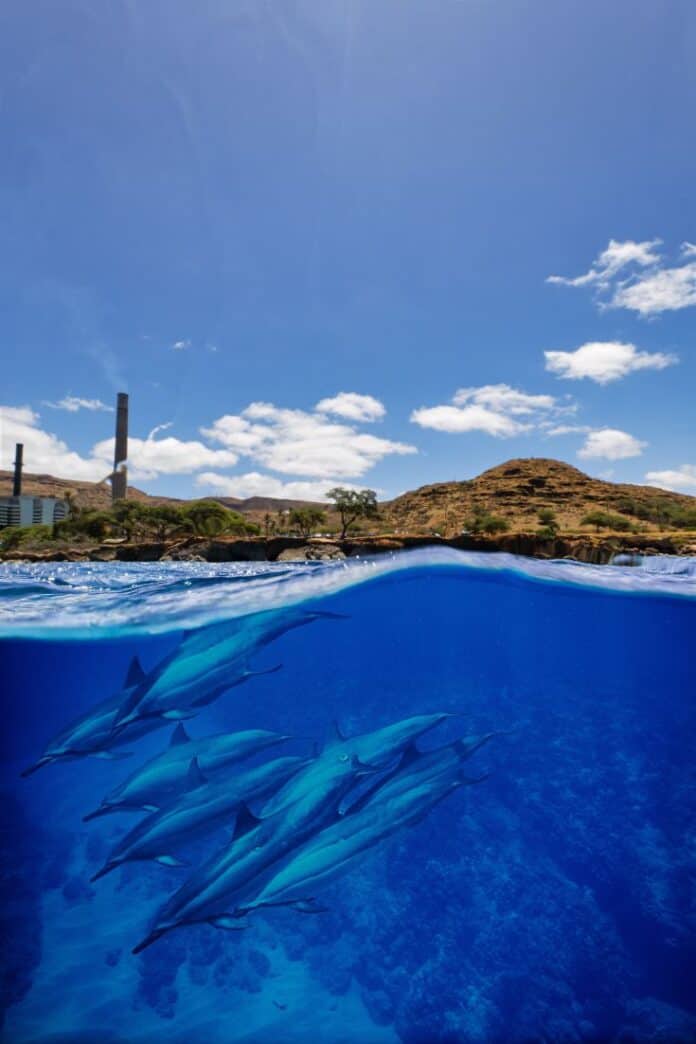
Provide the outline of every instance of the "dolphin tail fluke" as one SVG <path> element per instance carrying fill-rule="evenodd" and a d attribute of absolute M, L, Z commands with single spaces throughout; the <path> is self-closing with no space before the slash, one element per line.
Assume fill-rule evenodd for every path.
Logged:
<path fill-rule="evenodd" d="M 44 766 L 52 763 L 55 759 L 51 756 L 44 756 L 32 765 L 28 767 L 21 772 L 21 777 L 26 778 Z"/>
<path fill-rule="evenodd" d="M 131 951 L 133 955 L 137 955 L 144 951 L 147 948 L 160 939 L 165 933 L 165 929 L 158 929 L 151 932 L 138 944 Z"/>
<path fill-rule="evenodd" d="M 136 686 L 131 689 L 129 694 L 124 701 L 118 708 L 114 716 L 110 732 L 115 733 L 119 731 L 137 717 L 135 711 L 141 699 L 140 686 Z"/>

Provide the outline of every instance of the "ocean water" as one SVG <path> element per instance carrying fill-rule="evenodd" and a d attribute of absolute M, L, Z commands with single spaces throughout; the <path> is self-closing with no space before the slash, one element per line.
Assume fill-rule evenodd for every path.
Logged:
<path fill-rule="evenodd" d="M 2 1041 L 274 1042 L 658 1041 L 696 1040 L 696 570 L 693 561 L 656 560 L 605 568 L 431 550 L 372 561 L 291 566 L 216 566 L 201 564 L 3 566 L 0 575 L 2 896 Z M 176 705 L 179 664 L 194 654 L 199 696 L 213 682 L 212 663 L 231 682 L 240 677 L 232 652 L 257 628 L 244 667 L 259 673 L 217 695 L 183 724 L 190 738 L 264 728 L 292 738 L 230 769 L 221 785 L 230 787 L 239 772 L 279 756 L 326 757 L 338 727 L 349 738 L 419 714 L 450 714 L 416 741 L 423 752 L 491 732 L 501 732 L 466 761 L 466 775 L 481 782 L 454 788 L 429 810 L 311 890 L 314 911 L 268 906 L 239 919 L 240 931 L 204 923 L 176 928 L 133 956 L 163 905 L 199 867 L 233 844 L 234 812 L 205 836 L 184 839 L 173 854 L 182 866 L 134 860 L 91 882 L 127 831 L 148 813 L 124 812 L 82 821 L 119 782 L 168 746 L 177 723 L 171 718 L 122 748 L 128 758 L 64 757 L 22 777 L 68 724 L 123 688 L 134 655 L 149 678 L 161 676 L 160 697 Z M 355 783 L 336 812 L 350 821 L 351 800 L 385 777 L 356 770 Z M 383 771 L 408 772 L 397 752 Z M 298 854 L 291 844 L 275 866 L 283 867 Z"/>

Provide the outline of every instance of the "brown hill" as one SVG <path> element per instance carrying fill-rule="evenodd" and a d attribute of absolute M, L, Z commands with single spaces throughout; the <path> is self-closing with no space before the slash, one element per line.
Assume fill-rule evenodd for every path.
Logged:
<path fill-rule="evenodd" d="M 380 505 L 380 519 L 365 523 L 363 528 L 374 533 L 389 533 L 455 536 L 461 532 L 474 512 L 483 511 L 505 519 L 512 533 L 534 532 L 539 525 L 537 514 L 542 507 L 554 509 L 561 532 L 574 533 L 588 532 L 581 525 L 582 516 L 595 509 L 621 513 L 652 533 L 668 531 L 667 516 L 675 510 L 696 510 L 696 497 L 666 491 L 646 486 L 613 483 L 590 477 L 575 467 L 553 459 L 527 458 L 507 461 L 470 480 L 438 483 L 421 487 Z M 51 476 L 24 474 L 24 491 L 29 494 L 61 497 L 70 490 L 81 507 L 106 509 L 111 501 L 110 485 L 56 478 Z M 306 506 L 326 507 L 309 502 L 257 496 L 245 499 L 218 497 L 213 498 L 228 507 L 248 515 L 251 520 L 261 525 L 265 514 Z M 129 487 L 128 496 L 143 503 L 184 503 L 174 498 L 152 496 L 134 487 Z M 10 494 L 12 486 L 12 473 L 0 470 L 0 495 Z M 332 512 L 328 515 L 327 530 L 338 529 L 338 517 Z"/>
<path fill-rule="evenodd" d="M 651 520 L 676 509 L 696 509 L 696 497 L 670 492 L 647 486 L 614 483 L 590 477 L 575 467 L 554 459 L 527 458 L 509 460 L 468 481 L 437 483 L 409 492 L 382 506 L 383 521 L 397 531 L 419 533 L 438 531 L 445 535 L 453 535 L 465 528 L 467 519 L 478 509 L 506 519 L 512 532 L 533 530 L 538 526 L 537 512 L 543 508 L 552 508 L 562 531 L 581 531 L 581 518 L 594 509 L 621 513 L 644 522 L 647 527 L 659 530 L 665 526 Z"/>
<path fill-rule="evenodd" d="M 77 504 L 82 508 L 104 510 L 111 506 L 111 488 L 108 482 L 98 483 L 58 478 L 52 476 L 23 473 L 23 491 L 26 495 L 64 497 L 68 492 L 73 495 Z M 255 516 L 257 522 L 264 514 L 304 507 L 323 507 L 306 501 L 256 496 L 244 499 L 214 496 L 205 499 L 212 499 L 233 510 Z M 184 499 L 152 495 L 132 486 L 128 486 L 128 498 L 142 503 L 159 504 L 184 504 Z M 11 471 L 0 470 L 0 496 L 11 495 L 13 475 Z"/>

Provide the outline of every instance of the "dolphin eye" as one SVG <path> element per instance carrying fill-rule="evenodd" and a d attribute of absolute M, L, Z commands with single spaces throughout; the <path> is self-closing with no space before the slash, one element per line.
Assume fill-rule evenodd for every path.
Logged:
<path fill-rule="evenodd" d="M 340 754 L 338 760 L 342 762 L 347 762 L 349 759 L 347 754 Z"/>

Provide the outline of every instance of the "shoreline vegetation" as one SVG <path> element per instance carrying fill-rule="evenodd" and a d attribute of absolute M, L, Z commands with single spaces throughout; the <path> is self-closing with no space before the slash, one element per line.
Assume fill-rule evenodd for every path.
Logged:
<path fill-rule="evenodd" d="M 541 558 L 569 558 L 599 564 L 610 562 L 616 554 L 696 555 L 696 497 L 643 486 L 622 485 L 592 478 L 560 461 L 531 458 L 506 462 L 469 481 L 428 485 L 380 505 L 373 490 L 357 491 L 337 487 L 327 492 L 328 504 L 255 498 L 245 501 L 222 497 L 188 501 L 152 497 L 134 488 L 127 499 L 111 505 L 109 486 L 88 483 L 76 484 L 49 476 L 27 476 L 28 494 L 61 496 L 69 503 L 70 516 L 51 526 L 10 527 L 0 530 L 0 560 L 33 562 L 52 561 L 291 561 L 365 556 L 426 546 L 448 546 L 462 550 L 501 551 Z"/>

